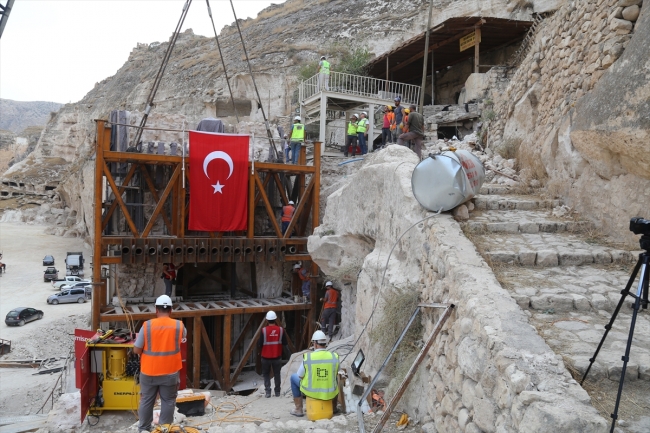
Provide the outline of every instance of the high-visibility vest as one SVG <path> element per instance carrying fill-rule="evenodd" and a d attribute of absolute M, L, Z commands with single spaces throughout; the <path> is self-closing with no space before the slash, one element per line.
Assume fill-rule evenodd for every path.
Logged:
<path fill-rule="evenodd" d="M 320 69 L 320 73 L 322 74 L 329 75 L 330 73 L 330 64 L 328 61 L 324 60 L 322 60 L 322 64 Z"/>
<path fill-rule="evenodd" d="M 144 342 L 143 351 L 141 355 L 141 372 L 150 376 L 159 376 L 171 374 L 178 372 L 182 367 L 182 359 L 180 349 L 183 336 L 183 325 L 180 321 L 167 317 L 161 317 L 144 322 L 143 326 Z"/>
<path fill-rule="evenodd" d="M 359 120 L 357 128 L 357 133 L 365 133 L 367 129 L 366 127 L 368 123 L 368 119 L 364 118 Z"/>
<path fill-rule="evenodd" d="M 168 277 L 163 271 L 162 277 L 165 279 L 175 279 L 176 277 L 176 268 L 174 264 L 172 263 L 168 263 L 167 266 L 167 271 L 170 275 L 170 277 Z"/>
<path fill-rule="evenodd" d="M 262 358 L 272 359 L 282 357 L 282 342 L 283 328 L 275 325 L 270 325 L 262 328 L 263 344 L 261 354 Z"/>
<path fill-rule="evenodd" d="M 283 206 L 283 213 L 281 219 L 282 222 L 290 222 L 293 215 L 295 211 L 295 207 L 291 205 L 285 205 L 287 206 Z"/>
<path fill-rule="evenodd" d="M 338 292 L 338 291 L 332 288 L 333 289 L 328 289 L 327 293 L 328 297 L 329 300 L 324 304 L 324 309 L 333 309 L 337 308 Z"/>
<path fill-rule="evenodd" d="M 316 351 L 303 354 L 303 362 L 305 370 L 305 374 L 300 383 L 300 391 L 309 397 L 320 400 L 330 400 L 338 395 L 338 389 L 337 376 L 339 365 L 339 359 L 337 353 L 332 353 L 326 350 Z"/>
<path fill-rule="evenodd" d="M 357 123 L 350 121 L 348 125 L 348 127 L 347 134 L 349 135 L 356 136 L 357 132 Z"/>
<path fill-rule="evenodd" d="M 300 123 L 295 123 L 293 126 L 291 137 L 291 141 L 296 142 L 303 142 L 304 140 L 304 135 L 305 131 L 304 129 L 304 125 Z"/>

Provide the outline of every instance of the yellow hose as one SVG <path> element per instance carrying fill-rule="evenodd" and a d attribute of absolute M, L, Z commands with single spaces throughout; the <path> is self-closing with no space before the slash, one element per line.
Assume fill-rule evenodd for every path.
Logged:
<path fill-rule="evenodd" d="M 163 424 L 165 425 L 160 425 L 155 428 L 151 433 L 199 433 L 199 430 L 192 427 L 181 427 L 180 425 L 168 424 Z"/>

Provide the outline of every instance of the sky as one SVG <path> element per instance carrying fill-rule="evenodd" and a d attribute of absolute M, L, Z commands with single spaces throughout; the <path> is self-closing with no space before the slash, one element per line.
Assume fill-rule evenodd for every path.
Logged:
<path fill-rule="evenodd" d="M 166 42 L 176 27 L 186 0 L 16 0 L 0 42 L 0 98 L 21 101 L 47 101 L 63 103 L 76 102 L 94 87 L 95 83 L 115 74 L 126 61 L 133 48 L 139 43 Z M 195 34 L 214 37 L 205 0 L 193 0 L 181 31 L 191 28 Z M 279 4 L 286 0 L 233 0 L 238 18 L 243 19 L 256 16 L 258 12 L 274 3 Z M 217 33 L 226 25 L 234 23 L 234 17 L 228 0 L 209 0 Z M 7 0 L 2 0 L 0 4 L 5 5 Z"/>

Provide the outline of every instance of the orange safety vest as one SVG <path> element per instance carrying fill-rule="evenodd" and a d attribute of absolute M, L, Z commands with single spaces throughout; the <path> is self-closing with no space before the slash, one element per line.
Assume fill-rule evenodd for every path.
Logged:
<path fill-rule="evenodd" d="M 275 325 L 270 325 L 262 328 L 263 344 L 261 354 L 262 358 L 273 359 L 278 358 L 282 356 L 282 344 L 283 328 Z"/>
<path fill-rule="evenodd" d="M 327 293 L 329 297 L 329 299 L 324 305 L 324 309 L 333 309 L 337 308 L 338 292 L 337 290 L 333 289 L 328 289 Z"/>
<path fill-rule="evenodd" d="M 168 317 L 162 317 L 146 321 L 143 326 L 144 340 L 143 351 L 141 357 L 141 372 L 149 376 L 161 376 L 176 373 L 182 369 L 181 343 L 184 328 L 182 322 Z"/>
<path fill-rule="evenodd" d="M 291 205 L 285 205 L 287 206 L 283 206 L 283 213 L 281 219 L 282 222 L 290 222 L 292 218 L 295 211 L 295 207 Z"/>

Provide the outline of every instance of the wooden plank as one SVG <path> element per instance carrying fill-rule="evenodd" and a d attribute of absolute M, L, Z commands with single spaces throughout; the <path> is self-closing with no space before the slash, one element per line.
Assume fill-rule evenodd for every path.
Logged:
<path fill-rule="evenodd" d="M 222 375 L 224 379 L 224 385 L 223 390 L 227 392 L 230 391 L 232 383 L 230 379 L 231 353 L 231 344 L 232 322 L 232 315 L 224 315 L 223 332 L 223 343 L 222 347 L 223 351 L 223 368 Z"/>
<path fill-rule="evenodd" d="M 170 179 L 147 224 L 142 234 L 142 237 L 147 237 L 149 233 L 152 229 L 158 216 L 161 212 L 166 201 L 174 186 L 177 181 L 180 174 L 180 170 L 181 166 L 179 164 L 174 171 Z"/>
<path fill-rule="evenodd" d="M 300 200 L 287 229 L 282 237 L 285 238 L 289 238 L 298 220 L 301 216 L 304 209 L 308 201 L 307 198 L 313 188 L 315 182 L 310 182 L 303 194 L 301 196 Z M 309 216 L 305 215 L 305 219 Z"/>
<path fill-rule="evenodd" d="M 155 203 L 159 203 L 160 199 L 158 193 L 152 180 L 149 174 L 147 167 L 141 164 L 141 172 L 146 183 L 151 193 Z M 173 233 L 173 226 L 165 212 L 161 212 L 164 222 L 168 229 L 170 233 Z M 177 185 L 175 183 L 172 188 L 175 190 Z M 172 194 L 172 200 L 175 198 Z"/>
<path fill-rule="evenodd" d="M 289 255 L 285 254 L 285 261 L 311 261 L 311 256 L 308 254 L 297 254 Z"/>
<path fill-rule="evenodd" d="M 153 154 L 148 154 L 128 152 L 123 152 L 111 151 L 109 152 L 105 152 L 104 159 L 107 162 L 139 163 L 154 165 L 162 164 L 165 165 L 179 164 L 183 162 L 183 158 L 180 156 L 172 156 Z"/>
<path fill-rule="evenodd" d="M 276 219 L 276 217 L 262 184 L 262 183 L 256 173 L 255 176 L 255 180 L 259 190 L 260 190 L 260 194 L 262 198 L 267 212 L 270 220 L 278 238 L 282 237 L 281 229 Z"/>
<path fill-rule="evenodd" d="M 198 316 L 193 318 L 194 324 L 194 331 L 192 343 L 193 359 L 193 374 L 192 376 L 193 388 L 199 388 L 200 382 L 200 375 L 201 353 L 201 337 L 203 332 L 205 332 L 203 329 L 202 318 Z"/>
<path fill-rule="evenodd" d="M 244 366 L 248 360 L 254 349 L 260 336 L 262 329 L 267 322 L 264 320 L 262 320 L 246 350 L 230 379 L 230 383 L 235 383 Z"/>
<path fill-rule="evenodd" d="M 105 230 L 115 209 L 118 205 L 118 203 L 115 199 L 111 204 L 108 209 L 105 213 L 102 222 L 102 231 Z M 122 186 L 119 187 L 120 196 L 126 189 L 126 187 L 135 173 L 136 165 L 132 164 L 130 168 L 122 182 Z M 97 161 L 96 164 L 100 164 Z M 101 201 L 101 195 L 100 197 L 100 203 Z"/>
<path fill-rule="evenodd" d="M 289 174 L 308 174 L 315 173 L 315 169 L 313 166 L 301 165 L 280 164 L 276 163 L 258 162 L 256 160 L 255 167 L 256 172 L 273 172 Z M 305 146 L 302 146 L 302 149 L 305 149 Z"/>
<path fill-rule="evenodd" d="M 208 356 L 209 363 L 209 367 L 214 378 L 219 382 L 221 389 L 224 389 L 223 377 L 217 360 L 215 351 L 214 351 L 209 339 L 205 326 L 202 326 L 201 329 L 202 342 Z"/>
<path fill-rule="evenodd" d="M 185 326 L 187 330 L 187 340 L 186 365 L 186 373 L 188 377 L 187 383 L 191 385 L 193 384 L 193 377 L 191 377 L 193 372 L 193 351 L 190 343 L 194 341 L 194 319 L 193 318 L 184 321 Z M 178 318 L 176 314 L 174 314 L 174 318 Z"/>
<path fill-rule="evenodd" d="M 122 257 L 120 256 L 101 256 L 100 259 L 100 265 L 103 264 L 121 264 L 122 262 Z"/>
<path fill-rule="evenodd" d="M 246 322 L 243 327 L 240 333 L 236 339 L 231 349 L 231 353 L 236 352 L 245 339 L 245 336 L 254 321 L 255 315 L 251 314 Z"/>
<path fill-rule="evenodd" d="M 107 166 L 104 161 L 103 166 L 104 173 L 109 184 L 115 196 L 115 198 L 123 212 L 123 215 L 133 235 L 133 237 L 138 238 L 140 237 L 139 233 L 132 220 L 124 202 L 118 189 Z M 100 254 L 97 256 L 101 256 L 101 252 Z"/>

